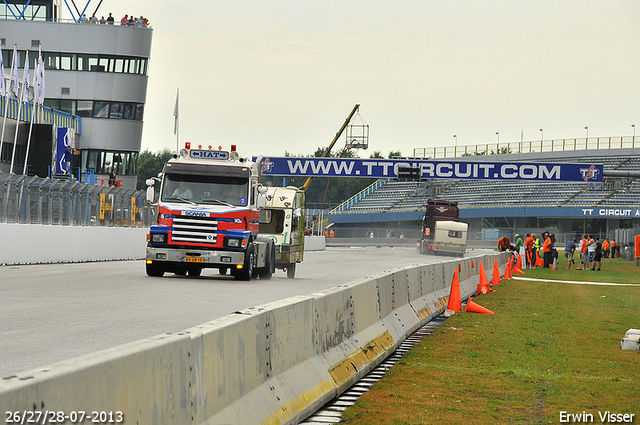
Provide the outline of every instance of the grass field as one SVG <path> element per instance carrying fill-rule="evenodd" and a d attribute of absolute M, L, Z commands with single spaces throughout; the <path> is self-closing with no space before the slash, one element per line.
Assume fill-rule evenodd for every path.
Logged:
<path fill-rule="evenodd" d="M 494 288 L 496 292 L 475 298 L 475 302 L 493 311 L 495 315 L 459 313 L 449 319 L 433 334 L 415 347 L 379 382 L 343 415 L 345 424 L 381 424 L 544 424 L 561 422 L 561 413 L 581 415 L 589 423 L 603 423 L 598 414 L 634 414 L 632 423 L 640 424 L 640 353 L 620 350 L 619 344 L 626 330 L 640 327 L 640 268 L 622 259 L 603 260 L 602 272 L 564 270 L 565 263 L 556 271 L 545 269 L 526 270 L 524 277 L 547 279 L 635 283 L 639 286 L 602 286 L 516 280 L 505 280 Z"/>

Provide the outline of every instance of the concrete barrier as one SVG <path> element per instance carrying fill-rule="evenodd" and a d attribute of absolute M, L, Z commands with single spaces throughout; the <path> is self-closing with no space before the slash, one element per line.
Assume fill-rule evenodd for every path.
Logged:
<path fill-rule="evenodd" d="M 8 224 L 0 222 L 0 234 L 4 243 L 0 245 L 0 265 L 60 263 L 123 260 L 145 259 L 146 235 L 149 229 L 143 228 L 63 226 L 55 225 Z M 320 251 L 326 249 L 324 237 L 305 237 L 305 251 Z"/>
<path fill-rule="evenodd" d="M 93 227 L 46 225 L 16 224 L 0 223 L 0 232 L 3 242 L 0 246 L 0 265 L 100 261 L 145 259 L 146 234 L 149 229 L 139 228 Z"/>
<path fill-rule="evenodd" d="M 295 424 L 305 418 L 383 361 L 415 329 L 446 308 L 455 268 L 460 270 L 462 299 L 474 293 L 478 278 L 477 260 L 486 262 L 498 258 L 502 266 L 506 260 L 506 254 L 493 254 L 479 257 L 399 269 L 306 296 L 300 296 L 241 311 L 173 335 L 161 335 L 2 379 L 0 383 L 0 412 L 54 411 L 68 413 L 82 411 L 119 415 L 125 424 Z"/>

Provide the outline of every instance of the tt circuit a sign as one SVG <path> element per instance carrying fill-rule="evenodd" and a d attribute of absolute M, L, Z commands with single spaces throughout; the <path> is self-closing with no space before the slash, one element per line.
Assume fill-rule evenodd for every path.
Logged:
<path fill-rule="evenodd" d="M 584 217 L 599 218 L 640 218 L 640 208 L 614 208 L 603 207 L 599 208 L 582 208 L 582 213 Z"/>
<path fill-rule="evenodd" d="M 398 169 L 404 170 L 409 169 L 419 170 L 420 179 L 460 179 L 505 180 L 584 182 L 595 183 L 603 181 L 603 165 L 593 164 L 557 163 L 507 162 L 410 160 L 402 159 L 395 160 L 375 159 L 267 157 L 262 159 L 261 174 L 268 175 L 326 177 L 398 178 Z"/>

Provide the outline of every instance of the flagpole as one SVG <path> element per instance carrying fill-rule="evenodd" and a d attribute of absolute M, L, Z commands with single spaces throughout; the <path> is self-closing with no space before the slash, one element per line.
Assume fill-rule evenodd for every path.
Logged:
<path fill-rule="evenodd" d="M 177 147 L 176 152 L 177 154 L 180 150 L 179 141 L 179 87 L 177 90 L 175 107 L 174 108 L 174 133 L 176 136 L 176 145 Z"/>
<path fill-rule="evenodd" d="M 27 168 L 29 152 L 30 144 L 35 113 L 36 113 L 36 107 L 39 101 L 40 93 L 40 67 L 43 66 L 41 52 L 41 43 L 39 46 L 39 52 L 37 65 L 35 70 L 34 81 L 34 91 L 33 104 L 32 111 L 30 119 L 30 125 L 26 148 L 25 159 L 23 169 L 23 175 L 27 175 Z"/>
<path fill-rule="evenodd" d="M 23 70 L 22 88 L 19 95 L 18 111 L 17 116 L 15 133 L 14 138 L 14 142 L 10 167 L 10 173 L 13 174 L 13 171 L 15 156 L 18 134 L 21 112 L 24 94 L 24 90 L 26 86 L 25 79 L 26 81 L 26 76 L 28 69 L 28 58 L 29 52 L 27 49 L 26 54 L 26 59 L 24 71 Z"/>
<path fill-rule="evenodd" d="M 4 136 L 6 124 L 8 110 L 9 100 L 8 91 L 6 91 L 5 100 L 5 104 L 3 121 L 2 132 L 0 139 L 0 158 L 2 154 L 2 147 L 4 140 Z M 11 68 L 9 88 L 13 82 L 13 67 L 14 67 L 17 55 L 17 44 L 14 44 L 14 52 L 12 60 L 12 66 Z"/>

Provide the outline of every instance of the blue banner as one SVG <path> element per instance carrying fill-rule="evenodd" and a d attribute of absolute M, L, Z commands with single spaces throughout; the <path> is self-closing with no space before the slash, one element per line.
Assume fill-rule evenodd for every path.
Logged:
<path fill-rule="evenodd" d="M 75 132 L 73 128 L 69 128 L 59 127 L 57 130 L 55 173 L 58 175 L 70 173 L 71 151 L 75 146 Z"/>
<path fill-rule="evenodd" d="M 398 169 L 416 169 L 422 179 L 465 179 L 498 180 L 549 181 L 562 182 L 603 182 L 603 164 L 574 163 L 489 162 L 479 161 L 443 161 L 403 159 L 391 160 L 371 158 L 367 159 L 337 158 L 269 157 L 262 160 L 261 171 L 262 175 L 330 177 L 398 178 Z"/>

